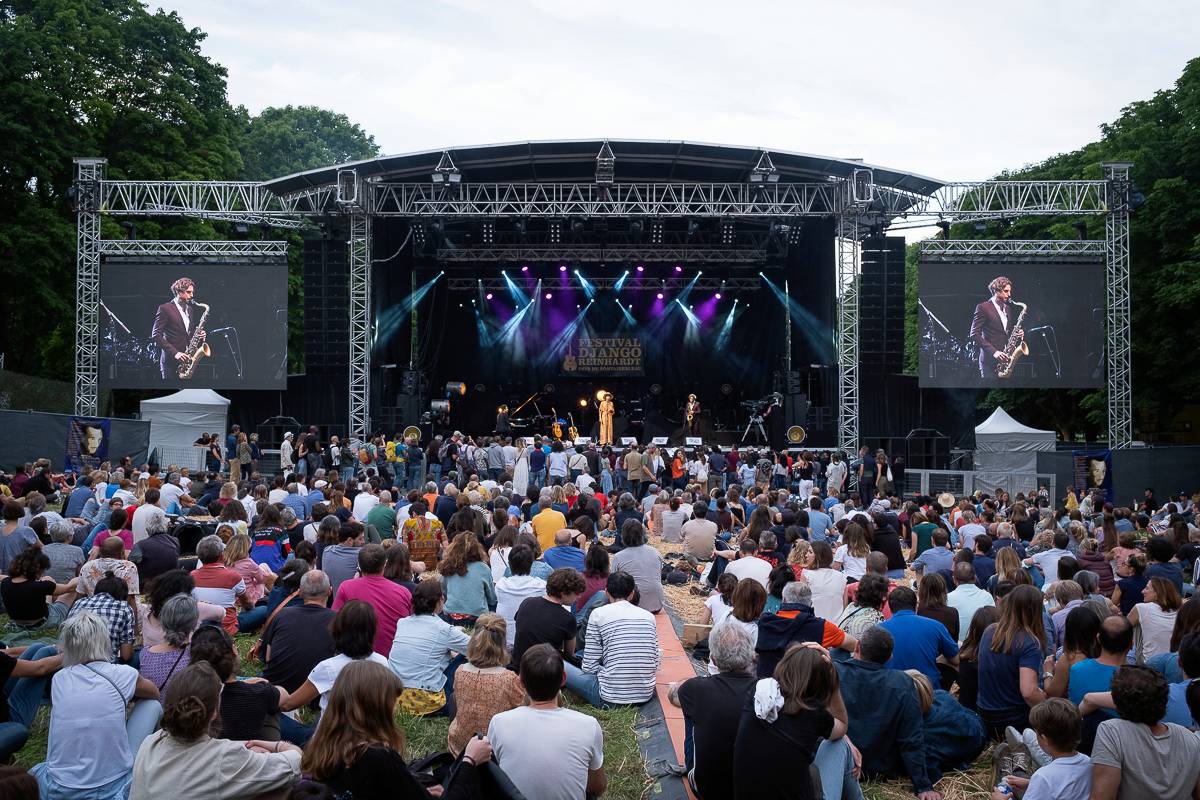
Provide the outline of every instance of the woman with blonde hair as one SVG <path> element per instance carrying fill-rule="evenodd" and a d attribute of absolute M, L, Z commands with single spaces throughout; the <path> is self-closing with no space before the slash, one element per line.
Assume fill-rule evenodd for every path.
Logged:
<path fill-rule="evenodd" d="M 525 704 L 525 691 L 516 672 L 507 669 L 510 657 L 506 644 L 507 622 L 499 615 L 487 613 L 477 619 L 467 650 L 467 663 L 460 665 L 456 672 L 455 689 L 459 712 L 450 724 L 447 739 L 449 750 L 456 755 L 460 753 L 475 732 L 487 730 L 493 716 Z"/>
<path fill-rule="evenodd" d="M 844 572 L 848 578 L 856 581 L 861 579 L 866 573 L 866 557 L 871 551 L 865 528 L 856 521 L 851 521 L 846 526 L 843 536 L 845 543 L 838 547 L 834 555 L 833 568 Z"/>
<path fill-rule="evenodd" d="M 384 798 L 404 800 L 425 799 L 433 796 L 415 778 L 404 759 L 405 739 L 393 716 L 396 701 L 403 688 L 402 682 L 385 668 L 370 662 L 355 662 L 344 669 L 331 693 L 325 721 L 304 750 L 301 770 L 339 795 L 365 800 Z M 479 790 L 476 768 L 491 759 L 491 746 L 487 739 L 470 737 L 466 742 L 463 756 L 442 796 L 446 800 L 457 800 L 476 796 Z"/>
<path fill-rule="evenodd" d="M 795 580 L 799 581 L 805 580 L 804 575 L 805 569 L 811 562 L 812 548 L 809 542 L 803 539 L 798 539 L 793 543 L 788 555 L 786 563 L 791 567 Z"/>
<path fill-rule="evenodd" d="M 1014 581 L 1014 575 L 1019 572 L 1026 572 L 1015 549 L 1011 547 L 1003 547 L 995 550 L 995 574 L 989 579 L 987 589 L 992 592 L 997 584 L 1004 581 Z"/>
<path fill-rule="evenodd" d="M 245 533 L 236 533 L 230 537 L 222 554 L 225 566 L 237 572 L 244 582 L 246 596 L 253 604 L 257 604 L 273 587 L 277 576 L 267 568 L 250 558 L 251 540 Z"/>

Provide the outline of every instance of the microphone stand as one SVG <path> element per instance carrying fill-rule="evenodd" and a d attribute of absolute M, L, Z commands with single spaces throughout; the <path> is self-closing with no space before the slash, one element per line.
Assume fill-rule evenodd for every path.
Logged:
<path fill-rule="evenodd" d="M 111 311 L 101 299 L 99 302 L 100 307 L 109 315 L 110 319 L 114 322 L 127 334 L 132 334 L 128 328 L 115 313 Z"/>
<path fill-rule="evenodd" d="M 945 333 L 949 333 L 949 329 L 944 325 L 936 315 L 931 312 L 925 304 L 918 298 L 918 305 L 932 321 L 936 323 Z"/>

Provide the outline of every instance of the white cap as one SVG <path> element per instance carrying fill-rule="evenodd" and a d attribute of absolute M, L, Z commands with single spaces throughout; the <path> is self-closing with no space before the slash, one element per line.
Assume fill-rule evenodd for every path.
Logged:
<path fill-rule="evenodd" d="M 293 438 L 293 433 L 291 432 L 286 432 L 283 437 L 284 439 Z"/>

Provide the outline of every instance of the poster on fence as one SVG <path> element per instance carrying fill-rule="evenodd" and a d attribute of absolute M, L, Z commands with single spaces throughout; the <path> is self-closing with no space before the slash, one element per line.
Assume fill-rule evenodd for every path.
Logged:
<path fill-rule="evenodd" d="M 1111 449 L 1090 451 L 1073 451 L 1074 478 L 1073 483 L 1079 495 L 1098 490 L 1104 493 L 1105 501 L 1112 503 L 1114 499 Z"/>
<path fill-rule="evenodd" d="M 96 469 L 107 458 L 110 434 L 110 419 L 72 416 L 69 422 L 64 467 L 65 471 L 79 473 L 85 468 Z"/>

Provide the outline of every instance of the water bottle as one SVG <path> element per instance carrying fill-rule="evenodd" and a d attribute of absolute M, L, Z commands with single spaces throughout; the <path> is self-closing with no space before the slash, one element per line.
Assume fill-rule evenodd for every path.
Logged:
<path fill-rule="evenodd" d="M 1005 780 L 1002 779 L 994 788 L 995 791 L 1006 797 L 1014 797 L 1014 791 Z"/>

